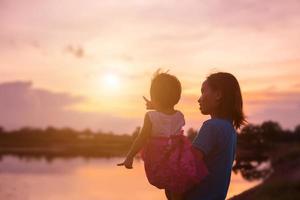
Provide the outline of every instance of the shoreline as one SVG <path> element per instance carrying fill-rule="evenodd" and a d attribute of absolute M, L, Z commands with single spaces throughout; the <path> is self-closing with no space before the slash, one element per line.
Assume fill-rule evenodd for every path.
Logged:
<path fill-rule="evenodd" d="M 258 185 L 228 199 L 230 200 L 253 200 L 251 199 L 260 200 L 291 200 L 300 199 L 300 144 L 291 145 L 287 144 L 283 144 L 274 152 L 272 154 L 271 158 L 273 173 L 268 176 L 264 181 Z"/>

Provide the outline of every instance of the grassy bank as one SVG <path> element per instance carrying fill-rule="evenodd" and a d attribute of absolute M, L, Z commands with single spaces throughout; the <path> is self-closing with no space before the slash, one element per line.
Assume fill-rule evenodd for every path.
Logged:
<path fill-rule="evenodd" d="M 270 156 L 271 164 L 273 173 L 268 177 L 259 185 L 236 196 L 231 198 L 230 200 L 286 200 L 295 200 L 300 199 L 300 142 L 284 144 L 277 144 L 274 149 Z"/>

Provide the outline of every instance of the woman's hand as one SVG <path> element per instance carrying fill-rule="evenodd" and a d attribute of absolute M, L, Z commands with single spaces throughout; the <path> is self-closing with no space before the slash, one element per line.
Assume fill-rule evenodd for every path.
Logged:
<path fill-rule="evenodd" d="M 151 110 L 155 109 L 154 106 L 150 100 L 148 100 L 144 95 L 143 98 L 146 102 L 146 109 Z"/>
<path fill-rule="evenodd" d="M 123 165 L 128 169 L 132 169 L 133 167 L 132 168 L 134 158 L 133 160 L 133 158 L 129 158 L 127 157 L 124 162 L 117 164 L 117 166 L 123 166 Z"/>

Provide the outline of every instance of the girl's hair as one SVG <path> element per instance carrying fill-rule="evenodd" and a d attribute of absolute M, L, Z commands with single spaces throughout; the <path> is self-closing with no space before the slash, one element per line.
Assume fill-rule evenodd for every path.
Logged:
<path fill-rule="evenodd" d="M 171 108 L 179 102 L 181 95 L 181 84 L 180 82 L 175 76 L 168 74 L 168 71 L 161 74 L 160 69 L 155 72 L 151 82 L 150 93 L 151 99 L 156 101 L 162 108 Z"/>
<path fill-rule="evenodd" d="M 237 80 L 232 74 L 224 72 L 217 72 L 219 73 L 214 73 L 208 76 L 207 79 L 208 84 L 213 90 L 217 90 L 221 92 L 222 95 L 218 109 L 218 114 L 223 117 L 229 118 L 234 121 L 233 122 L 234 127 L 237 129 L 246 124 L 247 123 L 243 110 L 243 102 L 240 88 L 239 84 Z"/>

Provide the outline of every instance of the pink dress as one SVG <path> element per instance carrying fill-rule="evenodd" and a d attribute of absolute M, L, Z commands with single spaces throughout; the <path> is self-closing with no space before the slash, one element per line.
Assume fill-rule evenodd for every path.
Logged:
<path fill-rule="evenodd" d="M 166 189 L 178 193 L 183 193 L 191 188 L 202 180 L 209 173 L 203 161 L 196 158 L 191 143 L 183 133 L 183 127 L 185 123 L 183 114 L 178 111 L 175 114 L 171 115 L 164 114 L 157 111 L 148 112 L 152 125 L 152 135 L 143 149 L 142 148 L 141 154 L 144 164 L 146 175 L 149 183 L 160 189 Z"/>

